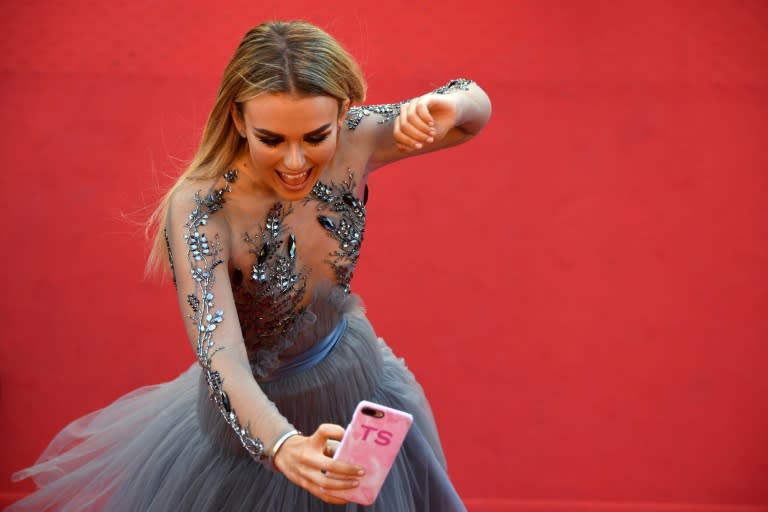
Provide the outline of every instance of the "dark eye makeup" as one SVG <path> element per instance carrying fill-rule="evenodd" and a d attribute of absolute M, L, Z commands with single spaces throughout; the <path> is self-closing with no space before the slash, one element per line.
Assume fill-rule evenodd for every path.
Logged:
<path fill-rule="evenodd" d="M 281 136 L 268 136 L 257 134 L 257 137 L 259 141 L 269 147 L 275 147 L 286 140 Z M 310 134 L 305 136 L 304 141 L 312 145 L 318 145 L 325 141 L 330 134 L 330 130 L 328 132 L 316 134 Z"/>
<path fill-rule="evenodd" d="M 305 137 L 305 141 L 311 144 L 316 145 L 320 144 L 321 143 L 326 140 L 329 134 L 330 133 L 324 133 L 322 134 L 314 135 Z"/>
<path fill-rule="evenodd" d="M 258 140 L 264 144 L 270 147 L 274 147 L 281 143 L 284 140 L 281 138 L 276 138 L 258 137 Z"/>

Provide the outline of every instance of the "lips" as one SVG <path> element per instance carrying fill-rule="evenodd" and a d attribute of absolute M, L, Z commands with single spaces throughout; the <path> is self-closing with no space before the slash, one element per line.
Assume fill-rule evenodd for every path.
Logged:
<path fill-rule="evenodd" d="M 280 180 L 287 188 L 295 190 L 303 188 L 309 180 L 312 168 L 300 173 L 287 173 L 275 170 L 276 173 Z"/>

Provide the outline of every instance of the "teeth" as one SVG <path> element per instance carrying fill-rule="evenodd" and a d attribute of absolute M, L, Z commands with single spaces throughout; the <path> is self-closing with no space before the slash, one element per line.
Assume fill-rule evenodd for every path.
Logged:
<path fill-rule="evenodd" d="M 310 171 L 306 171 L 302 173 L 293 175 L 282 173 L 278 171 L 280 178 L 285 182 L 290 185 L 299 185 L 305 181 Z"/>

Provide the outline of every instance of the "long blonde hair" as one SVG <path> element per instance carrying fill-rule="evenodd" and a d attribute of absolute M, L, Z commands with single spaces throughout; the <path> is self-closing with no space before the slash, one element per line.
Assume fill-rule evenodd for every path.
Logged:
<path fill-rule="evenodd" d="M 215 103 L 207 120 L 198 150 L 186 169 L 162 199 L 148 220 L 146 227 L 147 237 L 154 239 L 146 267 L 147 275 L 160 271 L 164 274 L 168 271 L 167 249 L 164 238 L 165 221 L 170 197 L 181 184 L 189 180 L 205 180 L 223 175 L 246 143 L 237 130 L 231 117 L 232 104 L 241 114 L 243 103 L 258 95 L 268 93 L 292 93 L 302 95 L 325 95 L 338 99 L 340 104 L 347 99 L 354 103 L 362 102 L 365 98 L 366 86 L 358 64 L 341 45 L 322 29 L 303 21 L 273 21 L 258 25 L 246 33 L 224 72 Z"/>

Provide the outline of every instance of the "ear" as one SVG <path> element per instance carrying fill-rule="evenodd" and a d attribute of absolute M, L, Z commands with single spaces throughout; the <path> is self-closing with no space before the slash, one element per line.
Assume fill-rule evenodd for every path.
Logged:
<path fill-rule="evenodd" d="M 346 99 L 341 103 L 340 108 L 338 121 L 337 123 L 339 128 L 340 128 L 348 112 L 351 103 L 350 99 Z"/>
<path fill-rule="evenodd" d="M 238 109 L 236 104 L 233 102 L 230 109 L 231 118 L 238 132 L 240 133 L 241 137 L 245 137 L 245 131 L 244 122 L 241 114 Z"/>

